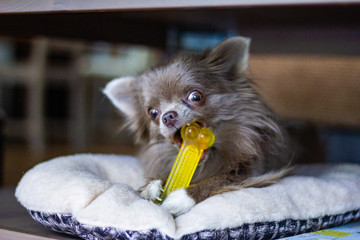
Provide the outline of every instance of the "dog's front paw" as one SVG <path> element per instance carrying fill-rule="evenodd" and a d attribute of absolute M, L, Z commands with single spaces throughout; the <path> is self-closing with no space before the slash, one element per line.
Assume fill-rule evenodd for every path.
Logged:
<path fill-rule="evenodd" d="M 143 198 L 152 201 L 159 198 L 159 197 L 162 192 L 162 180 L 158 179 L 157 180 L 153 180 L 143 187 L 139 189 L 140 195 Z"/>
<path fill-rule="evenodd" d="M 177 216 L 181 215 L 187 212 L 196 204 L 194 200 L 187 193 L 184 187 L 180 189 L 176 190 L 169 194 L 161 206 L 168 210 L 172 215 Z"/>

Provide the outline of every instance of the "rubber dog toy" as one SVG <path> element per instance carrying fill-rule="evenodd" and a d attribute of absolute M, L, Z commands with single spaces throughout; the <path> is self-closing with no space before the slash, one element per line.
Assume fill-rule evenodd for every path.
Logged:
<path fill-rule="evenodd" d="M 181 135 L 183 142 L 170 173 L 165 185 L 162 191 L 162 194 L 158 200 L 160 203 L 167 197 L 169 193 L 179 188 L 188 187 L 194 174 L 196 168 L 202 155 L 203 151 L 209 148 L 214 144 L 215 138 L 214 133 L 210 129 L 201 127 L 196 123 L 190 123 L 183 126 L 181 130 Z"/>

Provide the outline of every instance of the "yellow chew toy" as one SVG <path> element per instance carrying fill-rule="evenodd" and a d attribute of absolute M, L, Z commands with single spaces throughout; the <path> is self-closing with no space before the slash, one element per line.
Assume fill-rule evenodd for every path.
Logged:
<path fill-rule="evenodd" d="M 162 202 L 170 192 L 183 187 L 188 187 L 194 174 L 196 168 L 204 150 L 210 148 L 213 144 L 215 140 L 214 133 L 210 129 L 206 128 L 201 128 L 198 124 L 194 123 L 190 123 L 183 126 L 181 130 L 181 135 L 183 142 L 170 173 L 165 185 L 161 198 L 160 202 Z"/>

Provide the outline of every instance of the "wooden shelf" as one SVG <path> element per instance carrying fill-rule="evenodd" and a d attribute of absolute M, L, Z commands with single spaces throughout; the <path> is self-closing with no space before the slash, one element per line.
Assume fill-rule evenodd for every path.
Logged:
<path fill-rule="evenodd" d="M 95 4 L 95 1 L 88 1 L 82 5 L 77 1 L 66 1 L 66 4 L 61 1 L 21 1 L 24 5 L 16 4 L 20 1 L 8 1 L 0 0 L 0 36 L 6 36 L 20 38 L 29 38 L 41 35 L 49 37 L 74 40 L 101 41 L 120 43 L 139 44 L 166 49 L 169 32 L 173 30 L 182 31 L 205 32 L 230 31 L 243 36 L 248 36 L 252 38 L 252 52 L 271 53 L 303 53 L 349 54 L 356 55 L 360 53 L 360 13 L 360 1 L 292 1 L 292 4 L 279 4 L 286 1 L 206 1 L 196 6 L 190 1 L 142 1 L 145 5 L 139 5 L 140 0 L 130 1 L 101 1 L 101 5 Z M 164 2 L 168 4 L 159 5 Z"/>
<path fill-rule="evenodd" d="M 359 0 L 294 0 L 290 1 L 286 0 L 254 0 L 250 1 L 240 0 L 204 0 L 200 1 L 188 0 L 181 0 L 183 1 L 173 0 L 162 1 L 158 0 L 123 0 L 119 1 L 113 0 L 105 0 L 101 1 L 95 0 L 87 0 L 85 4 L 82 0 L 73 0 L 69 1 L 59 0 L 50 1 L 28 0 L 16 1 L 1 1 L 0 13 L 5 13 L 54 12 L 63 12 L 96 11 L 141 10 L 175 9 L 214 8 L 222 7 L 221 8 L 239 7 L 268 6 L 282 6 L 311 4 L 312 5 L 339 4 L 344 4 L 359 3 Z"/>

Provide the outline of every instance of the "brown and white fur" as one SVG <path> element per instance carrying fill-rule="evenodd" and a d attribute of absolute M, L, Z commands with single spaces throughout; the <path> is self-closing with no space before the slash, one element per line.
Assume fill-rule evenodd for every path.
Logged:
<path fill-rule="evenodd" d="M 266 105 L 254 88 L 253 82 L 244 75 L 248 64 L 250 39 L 240 37 L 235 37 L 222 42 L 213 49 L 205 52 L 201 55 L 194 55 L 183 53 L 173 58 L 165 64 L 150 70 L 138 76 L 123 77 L 113 80 L 105 87 L 104 92 L 112 102 L 127 118 L 127 125 L 135 134 L 137 143 L 142 145 L 140 158 L 148 177 L 154 180 L 140 190 L 142 197 L 152 200 L 159 196 L 161 185 L 168 175 L 170 171 L 182 141 L 179 135 L 179 130 L 184 124 L 194 121 L 205 127 L 212 129 L 216 138 L 214 146 L 205 152 L 196 171 L 190 186 L 185 189 L 176 190 L 168 196 L 162 205 L 175 215 L 179 215 L 186 212 L 199 202 L 215 194 L 243 187 L 260 187 L 273 183 L 283 176 L 286 171 L 267 172 L 272 169 L 279 169 L 286 164 L 287 157 L 283 134 L 273 113 Z M 257 177 L 253 177 L 254 173 L 265 174 Z"/>

